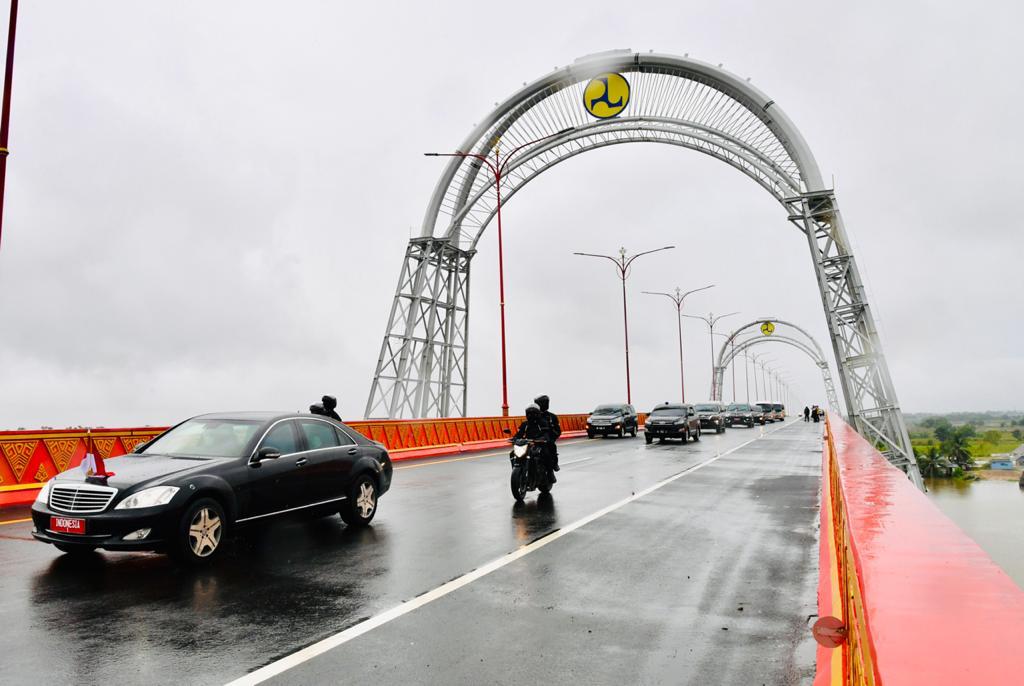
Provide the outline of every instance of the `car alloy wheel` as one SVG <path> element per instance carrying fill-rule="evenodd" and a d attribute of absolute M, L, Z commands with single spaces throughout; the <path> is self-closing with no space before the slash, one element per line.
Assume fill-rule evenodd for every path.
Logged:
<path fill-rule="evenodd" d="M 183 562 L 193 565 L 202 565 L 208 563 L 219 554 L 226 529 L 226 519 L 223 508 L 218 501 L 212 498 L 200 498 L 187 507 L 182 517 L 176 540 L 170 548 L 169 552 Z"/>
<path fill-rule="evenodd" d="M 202 507 L 197 510 L 191 518 L 188 535 L 189 545 L 193 554 L 197 557 L 206 558 L 213 554 L 219 546 L 223 529 L 221 515 L 209 507 Z"/>
<path fill-rule="evenodd" d="M 356 479 L 349 492 L 348 498 L 344 502 L 340 511 L 342 519 L 350 526 L 366 526 L 371 522 L 376 512 L 378 500 L 377 486 L 375 481 L 369 474 L 363 474 Z"/>

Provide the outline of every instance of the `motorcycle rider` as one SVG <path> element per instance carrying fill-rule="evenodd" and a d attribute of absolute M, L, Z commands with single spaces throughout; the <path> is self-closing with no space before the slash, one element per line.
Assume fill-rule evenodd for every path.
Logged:
<path fill-rule="evenodd" d="M 511 440 L 526 439 L 540 441 L 545 453 L 546 461 L 550 462 L 550 453 L 547 448 L 552 442 L 551 424 L 546 421 L 539 406 L 535 403 L 527 406 L 525 410 L 525 419 L 521 424 Z M 556 481 L 555 474 L 551 473 L 552 483 Z"/>
<path fill-rule="evenodd" d="M 322 405 L 324 409 L 324 415 L 335 419 L 336 420 L 340 421 L 340 417 L 335 410 L 337 406 L 337 401 L 335 397 L 330 395 L 324 395 L 322 398 Z"/>
<path fill-rule="evenodd" d="M 558 454 L 557 447 L 555 443 L 562 433 L 557 415 L 549 411 L 550 401 L 548 395 L 541 395 L 534 399 L 534 401 L 541 411 L 542 419 L 548 423 L 550 430 L 550 443 L 545 446 L 552 470 L 556 472 L 561 470 L 558 463 Z"/>

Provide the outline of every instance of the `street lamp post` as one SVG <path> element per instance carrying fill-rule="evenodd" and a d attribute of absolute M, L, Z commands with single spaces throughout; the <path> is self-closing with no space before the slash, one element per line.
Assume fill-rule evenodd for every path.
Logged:
<path fill-rule="evenodd" d="M 620 248 L 618 257 L 606 255 L 580 252 L 573 252 L 574 255 L 607 259 L 615 265 L 620 277 L 622 288 L 625 348 L 625 362 L 627 397 L 627 403 L 631 403 L 630 367 L 629 356 L 628 321 L 626 291 L 625 285 L 632 263 L 641 256 L 669 249 L 674 249 L 675 246 L 666 246 L 657 249 L 641 252 L 627 258 L 625 247 Z"/>
<path fill-rule="evenodd" d="M 529 146 L 564 134 L 576 128 L 572 127 L 520 144 L 502 158 L 499 147 L 500 139 L 496 139 L 493 146 L 494 162 L 489 159 L 489 155 L 459 151 L 452 153 L 424 153 L 425 156 L 438 157 L 448 157 L 473 158 L 486 165 L 493 174 L 496 196 L 496 207 L 498 239 L 500 330 L 501 339 L 502 397 L 502 416 L 509 416 L 507 373 L 506 327 L 504 285 L 502 209 L 501 185 L 503 176 L 508 169 L 509 163 L 516 153 Z"/>
<path fill-rule="evenodd" d="M 723 318 L 734 315 L 739 314 L 739 311 L 717 316 L 717 317 L 710 313 L 707 317 L 683 314 L 682 316 L 701 320 L 705 322 L 709 327 L 709 332 L 711 360 L 711 377 L 712 391 L 714 388 L 714 335 L 714 326 Z"/>
<path fill-rule="evenodd" d="M 703 287 L 685 292 L 681 292 L 680 288 L 676 286 L 674 294 L 659 292 L 654 292 L 642 291 L 646 294 L 659 295 L 667 297 L 674 302 L 677 313 L 677 320 L 680 372 L 681 394 L 681 402 L 685 403 L 685 384 L 683 354 L 683 341 L 681 324 L 682 314 L 682 307 L 687 296 L 693 293 L 712 288 L 715 284 L 711 284 Z"/>

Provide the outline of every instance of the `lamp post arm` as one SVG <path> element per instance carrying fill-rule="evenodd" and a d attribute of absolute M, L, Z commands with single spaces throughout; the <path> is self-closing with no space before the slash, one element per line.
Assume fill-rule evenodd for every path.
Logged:
<path fill-rule="evenodd" d="M 506 154 L 504 160 L 501 164 L 500 169 L 503 174 L 507 170 L 507 166 L 516 153 L 525 148 L 536 143 L 560 136 L 571 131 L 575 130 L 576 127 L 568 127 L 552 134 L 546 135 L 519 145 Z"/>

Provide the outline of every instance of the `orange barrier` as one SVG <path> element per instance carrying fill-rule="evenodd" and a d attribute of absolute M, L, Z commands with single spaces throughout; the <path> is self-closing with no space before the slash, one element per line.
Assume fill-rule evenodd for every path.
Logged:
<path fill-rule="evenodd" d="M 1020 635 L 1024 630 L 1024 593 L 993 561 L 898 470 L 890 465 L 867 441 L 837 415 L 830 413 L 826 420 L 823 465 L 820 550 L 819 615 L 841 619 L 847 640 L 837 648 L 818 647 L 816 686 L 897 684 L 944 685 L 1020 683 L 1022 665 L 1016 651 L 992 637 Z M 949 645 L 956 655 L 934 654 L 934 646 Z"/>
<path fill-rule="evenodd" d="M 369 438 L 385 445 L 396 460 L 421 458 L 456 452 L 484 449 L 501 445 L 506 437 L 502 430 L 516 431 L 523 416 L 402 420 L 370 420 L 346 422 L 353 428 Z M 78 466 L 85 456 L 87 431 L 82 429 L 31 431 L 0 431 L 0 506 L 30 502 L 43 482 L 60 472 Z M 91 435 L 96 451 L 105 459 L 129 453 L 136 445 L 160 434 L 167 427 L 143 427 L 115 429 L 93 429 Z M 559 415 L 563 431 L 568 437 L 585 432 L 587 414 Z"/>

